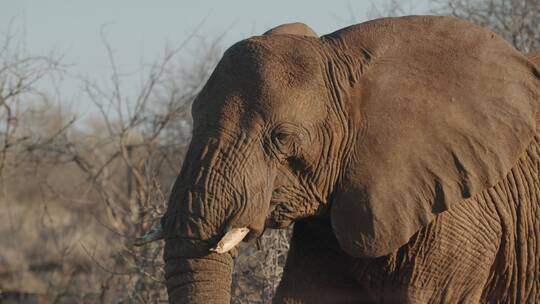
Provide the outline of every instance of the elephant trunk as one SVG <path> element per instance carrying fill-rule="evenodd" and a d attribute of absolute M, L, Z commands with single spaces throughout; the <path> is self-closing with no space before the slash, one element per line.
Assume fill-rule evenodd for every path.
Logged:
<path fill-rule="evenodd" d="M 167 282 L 167 287 L 170 303 L 191 303 L 204 304 L 202 303 L 217 304 L 230 303 L 230 293 L 232 278 L 233 261 L 230 254 L 221 254 L 213 253 L 202 257 L 192 258 L 174 258 L 166 260 L 165 275 Z"/>
<path fill-rule="evenodd" d="M 261 174 L 265 169 L 262 162 L 257 162 L 252 153 L 251 157 L 240 157 L 238 150 L 246 150 L 253 141 L 243 135 L 236 139 L 225 140 L 219 137 L 203 136 L 194 136 L 180 174 L 172 190 L 168 205 L 167 211 L 162 219 L 163 232 L 166 243 L 164 253 L 166 264 L 166 275 L 169 298 L 172 303 L 229 303 L 233 262 L 229 251 L 244 238 L 257 235 L 263 230 L 271 193 L 268 174 Z"/>

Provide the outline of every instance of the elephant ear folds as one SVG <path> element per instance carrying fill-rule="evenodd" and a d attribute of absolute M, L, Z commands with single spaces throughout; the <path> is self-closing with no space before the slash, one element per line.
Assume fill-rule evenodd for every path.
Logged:
<path fill-rule="evenodd" d="M 264 33 L 264 35 L 287 35 L 285 34 L 294 35 L 312 37 L 319 37 L 310 27 L 303 23 L 297 23 L 291 23 L 280 25 Z"/>
<path fill-rule="evenodd" d="M 351 97 L 351 106 L 359 109 L 355 124 L 364 126 L 358 134 L 344 168 L 342 179 L 335 194 L 331 211 L 332 226 L 342 249 L 354 256 L 381 256 L 390 253 L 408 242 L 410 238 L 438 214 L 492 186 L 505 177 L 527 147 L 535 134 L 537 106 L 540 94 L 538 71 L 517 51 L 490 31 L 450 17 L 405 17 L 378 20 L 348 28 L 325 37 L 345 41 L 350 49 L 346 51 L 361 56 L 359 52 L 368 50 L 372 56 L 356 86 L 358 97 Z"/>

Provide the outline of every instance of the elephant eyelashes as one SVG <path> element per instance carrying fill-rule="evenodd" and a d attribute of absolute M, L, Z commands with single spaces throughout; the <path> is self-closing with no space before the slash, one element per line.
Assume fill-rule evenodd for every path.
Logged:
<path fill-rule="evenodd" d="M 275 131 L 272 135 L 272 140 L 276 145 L 281 146 L 286 145 L 289 141 L 290 143 L 291 136 L 290 134 L 280 131 Z"/>
<path fill-rule="evenodd" d="M 271 135 L 271 140 L 274 146 L 279 152 L 283 156 L 286 158 L 292 156 L 296 155 L 298 151 L 298 144 L 300 136 L 298 131 L 292 129 L 292 126 L 287 126 L 287 129 L 284 128 L 284 126 L 280 126 L 273 131 Z"/>
<path fill-rule="evenodd" d="M 272 143 L 274 148 L 276 152 L 276 156 L 281 160 L 283 160 L 287 158 L 291 153 L 291 148 L 290 150 L 291 142 L 291 137 L 289 134 L 283 133 L 275 133 L 277 134 L 272 134 Z"/>

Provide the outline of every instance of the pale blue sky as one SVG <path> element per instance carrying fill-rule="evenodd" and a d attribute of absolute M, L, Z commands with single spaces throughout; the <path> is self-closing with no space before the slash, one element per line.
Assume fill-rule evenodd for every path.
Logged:
<path fill-rule="evenodd" d="M 64 55 L 64 62 L 70 64 L 69 73 L 73 75 L 84 75 L 94 78 L 105 77 L 109 71 L 107 57 L 100 35 L 102 27 L 115 51 L 115 55 L 122 70 L 127 71 L 138 68 L 141 62 L 150 62 L 162 53 L 166 44 L 174 47 L 183 41 L 196 30 L 198 35 L 209 40 L 224 34 L 222 44 L 224 48 L 241 39 L 261 33 L 274 26 L 284 23 L 298 21 L 308 24 L 320 34 L 328 33 L 355 22 L 364 21 L 374 5 L 384 7 L 386 1 L 368 0 L 297 1 L 289 0 L 255 1 L 240 0 L 236 1 L 129 0 L 0 0 L 0 34 L 6 34 L 10 22 L 13 30 L 22 36 L 28 52 L 32 54 L 46 54 L 53 51 Z M 77 98 L 77 83 L 68 81 L 61 86 L 65 98 Z M 421 13 L 427 11 L 426 0 L 413 0 L 411 12 Z M 196 38 L 192 44 L 198 43 Z"/>

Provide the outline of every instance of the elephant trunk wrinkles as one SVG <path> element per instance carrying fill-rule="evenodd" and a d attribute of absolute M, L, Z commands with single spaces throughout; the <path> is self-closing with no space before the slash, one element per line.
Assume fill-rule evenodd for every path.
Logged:
<path fill-rule="evenodd" d="M 177 258 L 166 260 L 165 275 L 167 282 L 167 287 L 170 303 L 184 303 L 217 304 L 230 303 L 230 292 L 232 277 L 233 262 L 230 254 L 210 254 L 206 256 L 195 258 Z"/>
<path fill-rule="evenodd" d="M 180 174 L 173 188 L 166 213 L 162 220 L 162 224 L 166 243 L 164 254 L 168 295 L 171 303 L 229 303 L 233 263 L 231 254 L 212 252 L 228 229 L 240 225 L 239 221 L 245 222 L 242 227 L 247 226 L 252 217 L 243 218 L 237 213 L 246 200 L 245 189 L 237 189 L 245 183 L 240 182 L 239 164 L 246 160 L 236 155 L 232 161 L 226 155 L 234 152 L 230 143 L 224 143 L 220 139 L 204 138 L 194 138 Z"/>
<path fill-rule="evenodd" d="M 236 179 L 230 166 L 235 165 L 219 161 L 223 158 L 223 144 L 218 140 L 210 138 L 202 139 L 196 138 L 192 143 L 180 174 L 173 188 L 170 198 L 167 211 L 162 221 L 166 238 L 178 238 L 217 242 L 220 235 L 225 232 L 226 225 L 231 223 L 227 222 L 234 216 L 234 212 L 239 209 L 240 198 L 237 190 L 233 183 Z"/>

